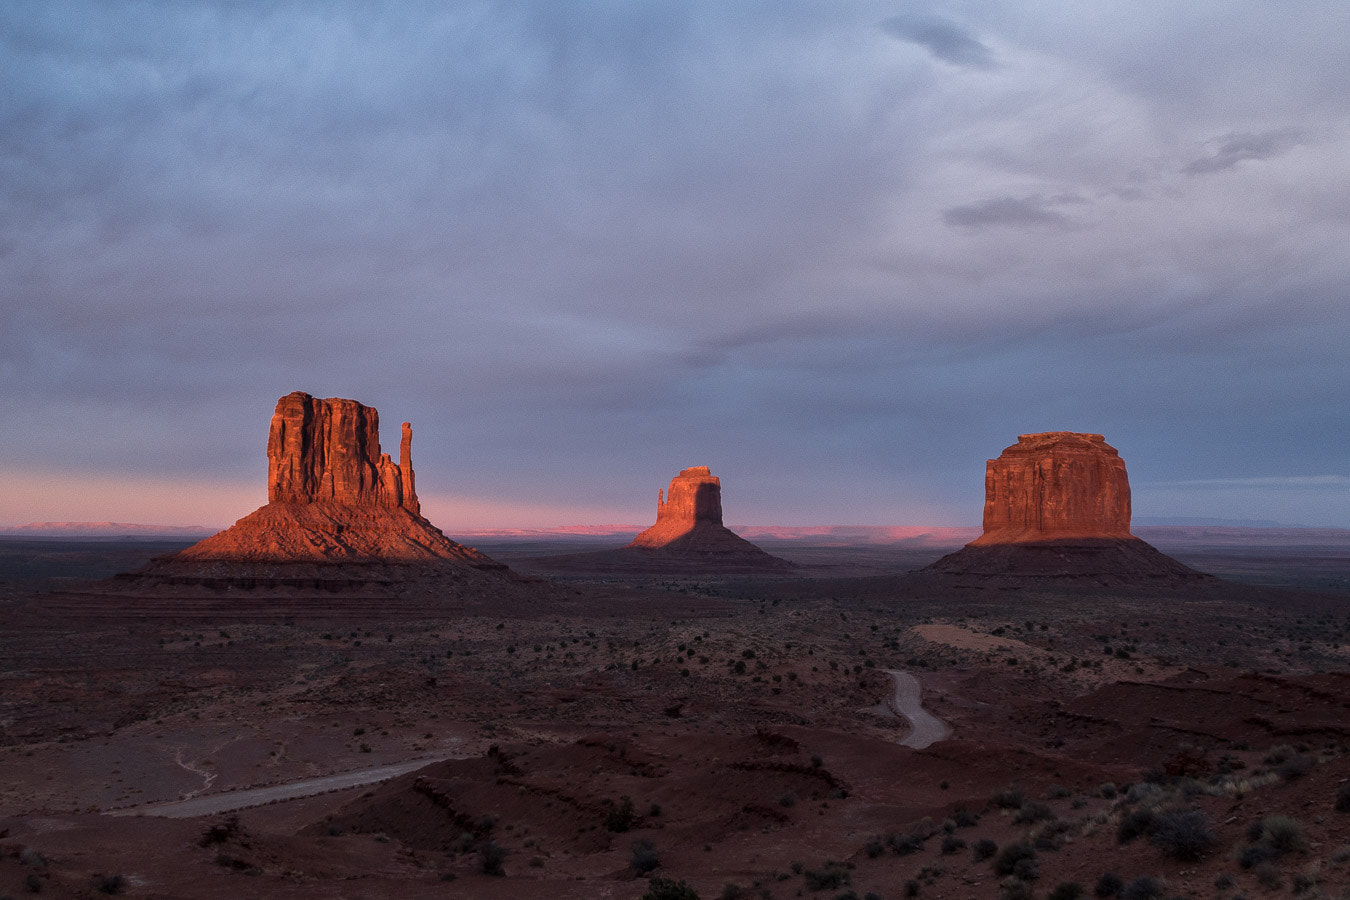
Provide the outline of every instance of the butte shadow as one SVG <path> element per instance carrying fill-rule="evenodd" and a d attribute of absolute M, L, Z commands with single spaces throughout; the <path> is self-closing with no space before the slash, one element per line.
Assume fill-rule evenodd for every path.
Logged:
<path fill-rule="evenodd" d="M 657 522 L 622 548 L 520 560 L 515 564 L 543 573 L 569 574 L 573 573 L 626 575 L 647 574 L 664 574 L 694 577 L 708 575 L 789 574 L 797 568 L 793 563 L 767 553 L 723 525 L 720 478 L 712 475 L 707 466 L 685 468 L 671 481 L 667 492 L 658 491 Z"/>
<path fill-rule="evenodd" d="M 930 575 L 1015 581 L 1044 580 L 1111 585 L 1134 585 L 1209 582 L 1218 580 L 1185 566 L 1130 533 L 1130 491 L 1124 461 L 1102 435 L 1066 432 L 1020 435 L 1018 442 L 987 463 L 983 535 L 960 550 L 943 557 L 921 571 Z"/>
<path fill-rule="evenodd" d="M 378 411 L 350 399 L 318 399 L 299 391 L 280 398 L 272 418 L 267 449 L 269 502 L 229 528 L 175 554 L 155 559 L 137 571 L 117 576 L 122 583 L 142 585 L 194 585 L 217 588 L 340 588 L 430 579 L 479 586 L 519 580 L 508 568 L 475 550 L 451 540 L 421 515 L 411 458 L 411 426 L 403 422 L 399 463 L 380 450 Z"/>

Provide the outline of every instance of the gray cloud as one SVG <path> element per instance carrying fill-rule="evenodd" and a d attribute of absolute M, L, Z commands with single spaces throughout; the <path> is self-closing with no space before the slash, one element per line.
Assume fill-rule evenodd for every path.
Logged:
<path fill-rule="evenodd" d="M 1184 166 L 1181 170 L 1188 175 L 1201 175 L 1225 170 L 1247 160 L 1265 160 L 1277 157 L 1302 143 L 1305 137 L 1301 130 L 1285 128 L 1261 133 L 1233 133 L 1219 139 L 1215 148 L 1209 155 L 1195 160 Z"/>
<path fill-rule="evenodd" d="M 1350 267 L 1344 159 L 1350 112 L 1336 43 L 1307 23 L 1343 15 L 1331 1 L 1296 15 L 1254 2 L 1200 2 L 1123 15 L 1111 5 L 968 3 L 959 35 L 1000 52 L 998 78 L 945 77 L 877 32 L 893 5 L 787 2 L 377 3 L 337 0 L 323 5 L 12 3 L 0 8 L 0 414 L 0 479 L 8 485 L 92 476 L 261 483 L 266 419 L 276 398 L 294 389 L 357 398 L 416 426 L 419 481 L 429 493 L 497 501 L 517 510 L 599 508 L 617 520 L 644 521 L 653 491 L 683 465 L 707 463 L 727 479 L 728 515 L 738 521 L 977 522 L 984 460 L 1025 431 L 1069 428 L 1106 433 L 1142 481 L 1312 476 L 1344 469 L 1350 311 L 1340 302 Z M 1320 135 L 1295 185 L 1261 178 L 1263 166 L 1232 166 L 1226 178 L 1187 178 L 1193 148 L 1220 133 L 1211 158 L 1251 153 L 1223 142 L 1283 132 Z M 1208 511 L 1219 489 L 1152 488 L 1139 514 L 1265 516 L 1255 492 Z M 1350 524 L 1350 499 L 1334 490 L 1305 516 L 1281 512 L 1282 520 Z M 924 46 L 970 68 L 994 62 L 949 35 Z M 82 518 L 119 520 L 116 509 L 88 508 Z M 1263 33 L 1261 66 L 1250 65 L 1254 33 Z M 186 497 L 178 521 L 200 521 Z"/>
<path fill-rule="evenodd" d="M 988 70 L 998 68 L 998 64 L 991 49 L 958 25 L 940 17 L 928 15 L 902 15 L 889 18 L 882 23 L 883 30 L 894 37 L 923 47 L 940 60 L 959 66 Z"/>
<path fill-rule="evenodd" d="M 1075 224 L 1069 217 L 1054 207 L 1070 202 L 1082 202 L 1050 198 L 1034 197 L 1017 198 L 1011 197 L 999 197 L 975 204 L 953 207 L 943 211 L 943 221 L 950 226 L 973 229 L 992 227 L 1037 227 L 1070 228 Z"/>

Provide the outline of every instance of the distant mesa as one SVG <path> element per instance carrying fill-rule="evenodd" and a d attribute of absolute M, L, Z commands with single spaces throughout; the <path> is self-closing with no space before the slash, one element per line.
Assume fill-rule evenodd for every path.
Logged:
<path fill-rule="evenodd" d="M 554 556 L 535 561 L 554 571 L 641 572 L 676 574 L 744 574 L 794 570 L 794 564 L 769 554 L 734 533 L 723 525 L 720 478 L 712 475 L 708 466 L 684 468 L 670 483 L 668 490 L 658 492 L 657 521 L 624 547 L 613 550 Z"/>
<path fill-rule="evenodd" d="M 505 567 L 475 550 L 452 541 L 420 514 L 411 457 L 411 425 L 403 422 L 399 463 L 380 450 L 378 411 L 349 399 L 318 399 L 299 391 L 280 398 L 272 418 L 267 449 L 269 502 L 233 526 L 174 555 L 162 557 L 126 577 L 214 585 L 311 584 L 358 582 L 372 577 L 373 566 L 414 566 L 421 572 L 508 572 Z"/>
<path fill-rule="evenodd" d="M 982 535 L 962 549 L 938 560 L 924 571 L 953 575 L 1078 578 L 1114 583 L 1163 579 L 1210 579 L 1176 561 L 1130 533 L 1131 501 L 1125 463 L 1102 435 L 1070 432 L 1048 432 L 1022 435 L 986 466 L 986 493 Z"/>

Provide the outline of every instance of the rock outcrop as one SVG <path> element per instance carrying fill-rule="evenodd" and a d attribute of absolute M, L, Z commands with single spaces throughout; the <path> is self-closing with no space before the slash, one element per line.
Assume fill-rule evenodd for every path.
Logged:
<path fill-rule="evenodd" d="M 658 491 L 657 521 L 626 546 L 616 549 L 534 559 L 530 565 L 540 571 L 573 572 L 653 573 L 694 575 L 705 574 L 746 574 L 791 570 L 794 564 L 767 553 L 723 526 L 720 479 L 712 475 L 707 465 L 683 469 L 671 482 L 667 491 Z"/>
<path fill-rule="evenodd" d="M 269 503 L 227 529 L 176 554 L 156 560 L 130 577 L 219 585 L 362 581 L 376 567 L 415 567 L 418 572 L 447 571 L 509 572 L 504 566 L 446 536 L 420 514 L 411 459 L 411 425 L 403 422 L 399 463 L 380 450 L 378 411 L 348 399 L 319 399 L 297 391 L 278 400 L 267 442 Z M 377 577 L 399 578 L 408 573 L 385 573 Z"/>
<path fill-rule="evenodd" d="M 954 575 L 1026 578 L 1070 578 L 1113 583 L 1162 579 L 1208 579 L 1158 551 L 1130 533 L 1131 504 L 1125 463 L 1100 434 L 1050 432 L 1018 436 L 1018 443 L 1005 449 L 998 459 L 987 461 L 983 534 L 962 549 L 935 562 L 926 571 Z"/>
<path fill-rule="evenodd" d="M 1102 435 L 1065 432 L 1019 435 L 1018 443 L 1005 449 L 998 459 L 987 461 L 983 535 L 973 543 L 977 546 L 1060 539 L 1126 539 L 1130 537 L 1130 492 L 1125 465 L 1115 448 L 1106 443 Z"/>
<path fill-rule="evenodd" d="M 685 468 L 670 482 L 668 495 L 658 491 L 657 520 L 654 525 L 640 533 L 630 545 L 634 547 L 657 548 L 664 547 L 703 524 L 723 528 L 720 479 L 712 475 L 708 466 Z"/>

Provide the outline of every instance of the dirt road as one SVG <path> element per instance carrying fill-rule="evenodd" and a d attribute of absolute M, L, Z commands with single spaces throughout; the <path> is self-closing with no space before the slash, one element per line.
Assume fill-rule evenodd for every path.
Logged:
<path fill-rule="evenodd" d="M 901 670 L 887 670 L 894 680 L 895 692 L 889 705 L 892 710 L 910 723 L 911 731 L 900 743 L 911 748 L 922 749 L 947 737 L 950 733 L 950 729 L 945 722 L 923 709 L 921 702 L 921 687 L 917 678 Z"/>
<path fill-rule="evenodd" d="M 176 801 L 169 801 L 110 811 L 108 815 L 119 816 L 147 815 L 174 818 L 185 818 L 219 813 L 267 804 L 274 800 L 288 800 L 383 781 L 419 769 L 442 758 L 428 758 L 413 761 L 310 779 L 279 785 L 225 792 Z"/>

